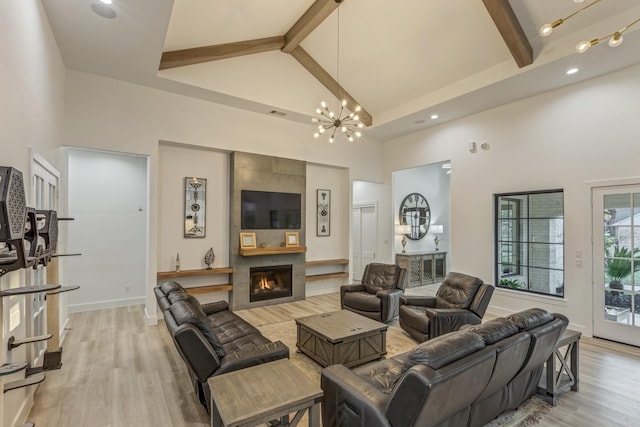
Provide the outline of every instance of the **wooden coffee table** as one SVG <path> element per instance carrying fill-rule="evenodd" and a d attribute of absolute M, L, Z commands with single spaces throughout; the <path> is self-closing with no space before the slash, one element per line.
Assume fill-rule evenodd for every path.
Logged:
<path fill-rule="evenodd" d="M 388 325 L 357 314 L 347 310 L 327 313 L 296 319 L 297 331 L 297 340 L 296 345 L 299 351 L 307 355 L 324 367 L 334 364 L 342 364 L 348 367 L 356 366 L 383 357 L 386 353 L 386 333 Z"/>
<path fill-rule="evenodd" d="M 209 378 L 208 382 L 211 392 L 210 412 L 211 416 L 211 426 L 215 427 L 222 426 L 229 427 L 252 426 L 280 419 L 280 426 L 296 426 L 307 410 L 309 411 L 308 426 L 313 427 L 320 427 L 320 413 L 319 406 L 324 392 L 286 358 Z M 290 423 L 288 418 L 291 413 L 296 413 Z"/>

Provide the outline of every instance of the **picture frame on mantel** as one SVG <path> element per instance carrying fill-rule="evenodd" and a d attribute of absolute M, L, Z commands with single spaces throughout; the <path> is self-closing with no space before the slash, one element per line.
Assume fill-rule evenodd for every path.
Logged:
<path fill-rule="evenodd" d="M 299 233 L 297 232 L 286 232 L 285 235 L 285 247 L 295 247 L 299 246 Z"/>
<path fill-rule="evenodd" d="M 330 236 L 331 210 L 331 191 L 327 189 L 317 189 L 317 236 L 321 237 L 324 236 Z"/>
<path fill-rule="evenodd" d="M 241 231 L 240 236 L 240 248 L 243 249 L 248 249 L 255 248 L 257 247 L 256 242 L 256 234 L 252 232 L 250 233 L 242 233 Z"/>
<path fill-rule="evenodd" d="M 184 238 L 205 238 L 206 234 L 206 179 L 193 177 L 184 177 Z"/>

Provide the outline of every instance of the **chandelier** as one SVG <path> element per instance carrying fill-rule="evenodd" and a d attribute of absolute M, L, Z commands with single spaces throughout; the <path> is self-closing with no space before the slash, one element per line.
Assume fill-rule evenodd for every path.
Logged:
<path fill-rule="evenodd" d="M 622 34 L 632 26 L 639 22 L 640 22 L 640 18 L 614 32 L 605 36 L 586 41 L 588 40 L 579 42 L 575 48 L 578 53 L 584 53 L 591 47 L 607 39 L 610 39 L 608 43 L 610 47 L 617 47 L 621 45 L 623 41 L 623 37 Z M 540 28 L 539 33 L 542 37 L 547 37 L 552 33 L 554 29 L 562 24 L 567 20 L 590 7 L 604 0 L 595 0 L 590 3 L 565 17 L 557 19 L 556 21 L 544 25 Z M 576 3 L 581 3 L 585 0 L 572 0 Z"/>
<path fill-rule="evenodd" d="M 354 142 L 354 137 L 359 138 L 363 135 L 360 131 L 364 126 L 357 113 L 361 111 L 361 107 L 358 104 L 351 107 L 347 105 L 347 100 L 343 99 L 335 113 L 328 107 L 326 102 L 321 101 L 321 107 L 316 109 L 316 113 L 320 116 L 312 118 L 312 122 L 317 124 L 317 130 L 314 134 L 315 139 L 326 133 L 329 134 L 329 143 L 335 142 L 336 133 L 342 133 L 349 141 Z M 337 12 L 337 44 L 336 77 L 336 93 L 340 93 L 339 76 L 340 44 L 340 8 L 338 5 Z M 344 0 L 335 0 L 336 3 L 340 3 Z"/>
<path fill-rule="evenodd" d="M 361 109 L 360 105 L 355 106 L 354 111 L 349 113 L 346 100 L 342 100 L 338 113 L 335 113 L 329 109 L 324 101 L 321 102 L 321 108 L 317 108 L 315 112 L 321 116 L 312 118 L 312 122 L 318 123 L 318 129 L 314 136 L 316 138 L 328 131 L 330 133 L 329 142 L 334 143 L 336 132 L 341 131 L 349 141 L 354 142 L 354 136 L 358 138 L 363 134 L 358 130 L 364 126 L 357 114 Z"/>

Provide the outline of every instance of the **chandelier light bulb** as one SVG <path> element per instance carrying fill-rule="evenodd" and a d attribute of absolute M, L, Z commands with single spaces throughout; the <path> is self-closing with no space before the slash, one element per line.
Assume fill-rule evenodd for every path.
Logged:
<path fill-rule="evenodd" d="M 356 121 L 360 120 L 359 119 L 359 116 L 357 115 L 356 115 L 352 118 Z"/>
<path fill-rule="evenodd" d="M 585 0 L 573 0 L 575 4 L 576 3 L 581 3 Z"/>
<path fill-rule="evenodd" d="M 623 41 L 623 38 L 621 33 L 616 31 L 610 39 L 608 43 L 610 47 L 617 47 L 621 45 Z"/>
<path fill-rule="evenodd" d="M 341 102 L 341 104 L 343 107 L 347 105 L 347 103 L 346 99 L 343 99 Z"/>
<path fill-rule="evenodd" d="M 325 101 L 322 101 L 321 104 L 322 108 L 326 108 L 327 106 Z"/>
<path fill-rule="evenodd" d="M 332 137 L 330 137 L 329 140 L 330 143 L 333 143 L 334 142 L 334 138 Z"/>
<path fill-rule="evenodd" d="M 322 112 L 319 107 L 318 109 L 317 107 L 316 112 L 317 114 L 321 114 Z"/>
<path fill-rule="evenodd" d="M 354 110 L 354 112 L 358 112 L 361 111 L 361 106 L 357 105 Z"/>
<path fill-rule="evenodd" d="M 362 123 L 358 123 L 357 127 L 359 128 L 363 128 L 364 126 L 364 124 Z"/>
<path fill-rule="evenodd" d="M 314 134 L 314 138 L 317 138 L 321 135 L 319 134 L 321 133 L 317 132 L 315 133 Z"/>
<path fill-rule="evenodd" d="M 579 53 L 583 53 L 587 51 L 591 46 L 598 43 L 598 39 L 595 39 L 591 41 L 581 41 L 576 47 L 576 51 Z"/>
<path fill-rule="evenodd" d="M 355 132 L 356 137 L 359 137 L 357 138 L 361 137 L 362 133 L 361 135 L 361 132 L 357 131 L 358 132 Z"/>
<path fill-rule="evenodd" d="M 345 132 L 347 131 L 347 128 L 344 126 L 342 126 L 340 130 L 344 133 Z"/>
<path fill-rule="evenodd" d="M 322 134 L 325 132 L 324 126 L 323 128 L 322 126 L 319 130 L 319 133 Z"/>
<path fill-rule="evenodd" d="M 348 139 L 351 143 L 352 142 L 354 141 L 354 138 L 351 136 L 349 136 Z"/>
<path fill-rule="evenodd" d="M 335 114 L 331 111 L 330 110 L 329 115 L 331 118 L 335 117 Z"/>
<path fill-rule="evenodd" d="M 539 31 L 540 36 L 545 37 L 549 36 L 553 31 L 553 28 L 551 24 L 546 24 L 542 26 Z"/>

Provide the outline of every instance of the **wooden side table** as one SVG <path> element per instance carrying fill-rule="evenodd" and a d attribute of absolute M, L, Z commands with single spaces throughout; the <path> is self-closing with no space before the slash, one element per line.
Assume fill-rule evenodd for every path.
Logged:
<path fill-rule="evenodd" d="M 569 330 L 566 330 L 560 339 L 554 351 L 547 360 L 538 388 L 538 394 L 542 395 L 552 405 L 556 404 L 558 395 L 570 389 L 577 392 L 579 388 L 579 341 L 581 337 L 581 332 Z M 556 361 L 561 363 L 556 371 Z M 566 346 L 566 350 L 562 354 L 562 348 Z"/>
<path fill-rule="evenodd" d="M 307 409 L 309 413 L 309 427 L 320 427 L 320 403 L 324 392 L 286 358 L 275 361 L 212 377 L 207 380 L 211 391 L 211 401 L 210 410 L 212 427 L 224 426 L 228 427 L 251 426 L 279 419 L 281 426 L 296 426 Z M 290 423 L 288 418 L 291 413 L 296 413 Z"/>

